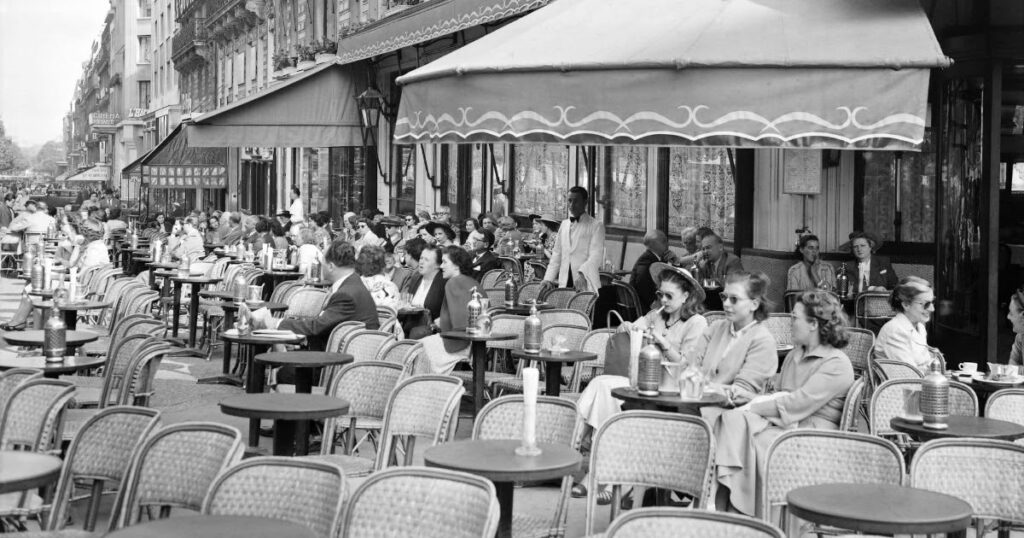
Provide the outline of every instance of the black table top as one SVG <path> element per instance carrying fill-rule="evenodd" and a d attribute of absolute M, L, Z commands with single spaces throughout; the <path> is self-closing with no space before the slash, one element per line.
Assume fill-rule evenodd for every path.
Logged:
<path fill-rule="evenodd" d="M 207 284 L 220 282 L 223 278 L 215 277 L 210 277 L 199 275 L 191 275 L 187 277 L 175 276 L 170 277 L 172 281 L 193 284 Z"/>
<path fill-rule="evenodd" d="M 674 407 L 678 408 L 687 407 L 720 406 L 727 402 L 726 396 L 718 392 L 705 392 L 699 400 L 684 399 L 678 394 L 660 394 L 656 396 L 648 396 L 640 395 L 635 388 L 627 387 L 618 387 L 611 390 L 611 395 L 626 402 L 663 407 Z"/>
<path fill-rule="evenodd" d="M 61 471 L 62 461 L 57 457 L 44 454 L 22 451 L 0 451 L 0 494 L 25 490 L 35 488 L 56 481 Z"/>
<path fill-rule="evenodd" d="M 54 290 L 50 289 L 43 289 L 39 290 L 29 290 L 28 293 L 30 295 L 38 296 L 46 298 L 48 297 L 52 297 Z"/>
<path fill-rule="evenodd" d="M 263 345 L 282 344 L 291 344 L 300 342 L 305 338 L 299 334 L 296 338 L 285 338 L 281 337 L 252 334 L 246 335 L 231 334 L 224 332 L 219 335 L 223 339 L 233 343 L 246 345 L 247 344 Z"/>
<path fill-rule="evenodd" d="M 47 362 L 44 356 L 10 357 L 0 358 L 0 370 L 15 368 L 29 368 L 42 370 L 46 374 L 70 374 L 85 369 L 94 368 L 104 365 L 107 357 L 101 356 L 76 356 L 65 356 L 62 362 Z"/>
<path fill-rule="evenodd" d="M 63 311 L 77 311 L 97 309 L 109 307 L 114 303 L 110 301 L 82 300 L 83 301 L 67 302 L 58 307 L 58 310 Z M 33 306 L 37 308 L 48 309 L 53 307 L 52 301 L 43 301 L 38 303 L 32 302 Z"/>
<path fill-rule="evenodd" d="M 553 307 L 547 303 L 540 303 L 536 305 L 531 304 L 517 304 L 511 307 L 500 304 L 492 305 L 492 308 L 502 309 L 504 313 L 516 315 L 526 315 L 530 314 L 532 307 L 536 306 L 537 311 L 553 309 Z"/>
<path fill-rule="evenodd" d="M 894 430 L 924 439 L 972 437 L 1005 440 L 1013 440 L 1024 437 L 1024 426 L 1011 422 L 984 417 L 966 416 L 948 416 L 946 422 L 948 426 L 946 429 L 939 429 L 927 428 L 921 423 L 908 421 L 901 417 L 892 418 L 889 423 Z"/>
<path fill-rule="evenodd" d="M 323 419 L 343 415 L 348 411 L 349 405 L 348 401 L 330 396 L 309 394 L 271 393 L 241 394 L 218 402 L 222 412 L 229 415 L 250 418 L 261 418 L 277 420 L 310 420 Z"/>
<path fill-rule="evenodd" d="M 263 274 L 266 275 L 276 277 L 290 277 L 301 276 L 304 274 L 302 272 L 295 270 L 263 270 Z"/>
<path fill-rule="evenodd" d="M 2 338 L 9 344 L 19 346 L 42 346 L 44 343 L 44 330 L 28 330 L 26 331 L 9 331 L 3 333 Z M 99 334 L 88 331 L 75 330 L 71 331 L 66 331 L 66 344 L 70 346 L 78 346 L 95 341 L 99 338 Z"/>
<path fill-rule="evenodd" d="M 200 515 L 196 516 L 175 517 L 137 524 L 106 535 L 121 538 L 177 538 L 187 536 L 197 538 L 277 538 L 281 537 L 314 538 L 317 534 L 311 529 L 302 525 L 279 519 L 245 516 L 223 516 Z"/>
<path fill-rule="evenodd" d="M 513 357 L 525 360 L 535 360 L 543 362 L 561 362 L 568 363 L 595 360 L 598 354 L 571 350 L 557 354 L 552 354 L 550 350 L 542 350 L 536 354 L 529 353 L 523 350 L 518 349 L 512 351 Z"/>
<path fill-rule="evenodd" d="M 875 534 L 934 534 L 954 532 L 965 529 L 970 525 L 973 511 L 967 502 L 948 495 L 914 488 L 881 484 L 827 484 L 796 488 L 787 494 L 789 509 L 796 516 L 816 523 L 835 526 L 839 528 Z"/>
<path fill-rule="evenodd" d="M 302 351 L 293 351 L 291 352 L 272 352 L 259 354 L 255 355 L 254 360 L 268 364 L 281 366 L 285 365 L 289 365 L 297 367 L 319 367 L 348 364 L 352 362 L 354 358 L 351 354 L 336 352 Z"/>
<path fill-rule="evenodd" d="M 166 262 L 150 262 L 147 264 L 151 267 L 159 269 L 177 269 L 180 264 L 170 262 L 164 263 Z"/>
<path fill-rule="evenodd" d="M 440 334 L 442 337 L 457 340 L 473 342 L 501 341 L 506 340 L 512 340 L 518 338 L 518 334 L 506 333 L 490 333 L 485 335 L 479 334 L 469 334 L 464 331 L 447 331 Z"/>
<path fill-rule="evenodd" d="M 424 462 L 428 466 L 468 472 L 484 477 L 496 482 L 511 482 L 525 480 L 545 480 L 559 478 L 577 470 L 582 460 L 580 453 L 567 446 L 547 443 L 537 443 L 542 453 L 536 456 L 518 456 L 514 450 L 522 444 L 520 440 L 463 440 L 436 445 L 427 449 L 424 453 Z"/>
<path fill-rule="evenodd" d="M 266 308 L 271 311 L 283 311 L 288 309 L 289 305 L 284 303 L 261 301 L 260 303 L 251 305 L 246 303 L 247 307 L 253 310 L 262 308 Z M 233 300 L 224 300 L 220 306 L 223 310 L 239 310 L 240 305 L 233 302 Z"/>
<path fill-rule="evenodd" d="M 234 300 L 234 294 L 232 291 L 212 290 L 204 290 L 200 292 L 200 296 L 207 298 L 214 298 L 228 300 Z"/>

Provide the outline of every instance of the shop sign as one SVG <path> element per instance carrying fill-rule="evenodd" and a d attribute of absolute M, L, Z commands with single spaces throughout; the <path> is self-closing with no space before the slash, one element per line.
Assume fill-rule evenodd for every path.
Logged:
<path fill-rule="evenodd" d="M 102 126 L 113 127 L 120 122 L 120 115 L 116 113 L 90 113 L 88 117 L 90 126 Z"/>
<path fill-rule="evenodd" d="M 129 111 L 128 118 L 141 118 L 147 114 L 148 109 L 142 108 L 130 108 Z"/>

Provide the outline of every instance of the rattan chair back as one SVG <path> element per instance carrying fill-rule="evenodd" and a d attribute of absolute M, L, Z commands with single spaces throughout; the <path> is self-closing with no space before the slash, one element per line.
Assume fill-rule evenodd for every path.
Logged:
<path fill-rule="evenodd" d="M 589 327 L 583 327 L 573 324 L 552 324 L 550 325 L 544 325 L 542 336 L 543 348 L 548 349 L 555 343 L 555 339 L 560 337 L 564 339 L 563 346 L 571 350 L 579 350 L 584 339 L 590 330 Z"/>
<path fill-rule="evenodd" d="M 542 300 L 555 309 L 568 309 L 570 302 L 577 292 L 574 288 L 553 288 L 543 295 Z"/>
<path fill-rule="evenodd" d="M 849 357 L 856 376 L 867 376 L 870 372 L 870 364 L 875 337 L 874 333 L 869 330 L 852 327 L 847 327 L 846 331 L 848 342 L 847 346 L 843 348 L 843 352 Z"/>
<path fill-rule="evenodd" d="M 163 341 L 145 333 L 127 335 L 114 343 L 105 363 L 104 380 L 98 404 L 99 407 L 104 407 L 110 403 L 119 402 L 118 398 L 129 374 L 132 361 L 138 357 L 139 353 L 147 348 L 159 345 Z M 148 327 L 140 323 L 140 328 Z"/>
<path fill-rule="evenodd" d="M 528 304 L 534 301 L 539 301 L 539 298 L 543 289 L 543 283 L 540 281 L 530 281 L 522 284 L 518 290 L 518 302 L 521 304 Z"/>
<path fill-rule="evenodd" d="M 526 318 L 522 316 L 510 314 L 497 314 L 492 317 L 492 333 L 499 334 L 505 333 L 516 334 L 517 338 L 513 340 L 489 341 L 485 344 L 488 349 L 521 349 L 523 345 L 524 323 Z"/>
<path fill-rule="evenodd" d="M 174 348 L 165 341 L 154 339 L 153 343 L 139 350 L 128 366 L 125 378 L 117 397 L 117 402 L 121 405 L 132 405 L 148 407 L 152 396 L 155 392 L 155 377 L 161 363 L 166 354 Z"/>
<path fill-rule="evenodd" d="M 297 287 L 292 290 L 287 298 L 288 308 L 283 317 L 290 318 L 309 319 L 317 317 L 322 311 L 324 304 L 329 297 L 327 290 L 316 288 L 305 288 Z"/>
<path fill-rule="evenodd" d="M 340 420 L 343 427 L 350 427 L 350 423 L 358 419 L 383 419 L 389 400 L 403 373 L 402 366 L 394 363 L 374 361 L 364 361 L 348 364 L 341 368 L 334 377 L 326 393 L 349 401 L 349 409 L 343 417 L 327 418 L 324 423 L 323 439 L 334 439 Z M 324 442 L 320 453 L 325 455 L 334 453 L 334 443 Z"/>
<path fill-rule="evenodd" d="M 356 362 L 361 361 L 371 361 L 375 359 L 379 351 L 384 347 L 397 340 L 393 334 L 375 330 L 364 329 L 352 333 L 346 340 L 342 352 L 351 354 Z"/>
<path fill-rule="evenodd" d="M 1004 441 L 965 438 L 961 439 L 940 439 L 923 444 L 913 457 L 910 470 L 910 482 L 913 487 L 929 490 L 954 496 L 970 504 L 976 520 L 994 520 L 1017 525 L 1024 524 L 1024 446 Z M 1000 531 L 999 535 L 1010 535 L 1007 529 Z M 983 531 L 979 528 L 975 534 L 982 537 Z"/>
<path fill-rule="evenodd" d="M 727 318 L 726 312 L 719 310 L 715 311 L 707 311 L 702 314 L 706 321 L 708 325 L 710 325 L 717 321 L 719 321 Z"/>
<path fill-rule="evenodd" d="M 580 391 L 583 384 L 588 382 L 596 376 L 601 374 L 604 368 L 605 356 L 608 341 L 615 333 L 616 329 L 596 329 L 588 332 L 583 338 L 580 344 L 580 351 L 596 354 L 596 359 L 589 361 L 583 361 L 575 363 L 573 376 L 568 388 L 570 393 L 576 393 Z"/>
<path fill-rule="evenodd" d="M 59 435 L 61 414 L 75 393 L 75 386 L 69 382 L 52 379 L 36 378 L 22 382 L 13 390 L 0 418 L 0 450 L 13 450 L 18 449 L 39 452 L 45 452 L 52 448 L 55 435 Z"/>
<path fill-rule="evenodd" d="M 88 486 L 93 489 L 82 530 L 90 532 L 95 531 L 95 520 L 103 490 L 119 487 L 126 476 L 135 451 L 145 438 L 149 436 L 159 423 L 159 411 L 138 407 L 116 406 L 100 410 L 86 421 L 70 444 L 55 492 L 51 511 L 44 529 L 52 531 L 62 529 L 68 520 L 68 512 L 76 487 Z"/>
<path fill-rule="evenodd" d="M 512 273 L 517 282 L 521 282 L 523 279 L 523 273 L 521 265 L 517 258 L 505 256 L 501 256 L 497 259 L 506 273 Z"/>
<path fill-rule="evenodd" d="M 397 312 L 395 309 L 385 305 L 377 305 L 376 308 L 378 320 L 378 326 L 381 327 L 390 322 L 397 319 Z"/>
<path fill-rule="evenodd" d="M 715 439 L 709 424 L 700 417 L 651 411 L 626 411 L 613 416 L 596 431 L 593 438 L 587 487 L 585 535 L 593 534 L 596 520 L 599 484 L 612 486 L 611 521 L 615 520 L 618 514 L 622 486 L 636 486 L 657 487 L 685 493 L 694 497 L 693 508 L 702 508 L 715 501 L 710 498 L 714 467 Z"/>
<path fill-rule="evenodd" d="M 747 516 L 737 514 L 664 507 L 634 509 L 613 521 L 605 533 L 605 538 L 784 538 L 784 533 L 777 527 Z"/>
<path fill-rule="evenodd" d="M 786 496 L 788 492 L 799 487 L 837 482 L 902 485 L 905 474 L 905 463 L 899 448 L 891 442 L 872 435 L 846 432 L 811 429 L 799 429 L 785 432 L 772 443 L 765 454 L 765 464 L 757 516 L 770 523 L 781 521 L 784 527 L 788 518 L 786 514 Z M 777 520 L 773 513 L 777 507 L 781 510 Z"/>
<path fill-rule="evenodd" d="M 990 395 L 987 401 L 985 408 L 984 417 L 1012 422 L 1019 424 L 1024 425 L 1024 389 L 1019 388 L 1001 389 Z"/>
<path fill-rule="evenodd" d="M 574 402 L 562 398 L 547 396 L 538 396 L 536 404 L 536 441 L 542 443 L 558 444 L 579 450 L 583 434 L 583 423 Z M 497 439 L 521 439 L 524 410 L 524 397 L 520 394 L 500 397 L 492 400 L 480 410 L 474 423 L 472 438 L 484 440 Z M 544 536 L 564 536 L 572 481 L 572 476 L 565 476 L 562 480 L 558 502 L 551 520 L 546 520 L 532 515 L 518 514 L 513 517 L 519 522 L 518 528 L 527 526 L 541 529 Z"/>
<path fill-rule="evenodd" d="M 0 417 L 2 417 L 7 404 L 15 389 L 23 382 L 33 379 L 42 378 L 43 372 L 40 370 L 25 368 L 16 368 L 0 372 Z"/>
<path fill-rule="evenodd" d="M 583 312 L 578 310 L 565 308 L 561 309 L 551 309 L 538 311 L 538 316 L 545 328 L 551 325 L 570 325 L 579 327 L 589 331 L 592 326 L 592 321 L 590 317 Z"/>
<path fill-rule="evenodd" d="M 481 289 L 498 288 L 505 278 L 505 271 L 502 269 L 493 269 L 488 271 L 481 277 L 480 286 Z"/>
<path fill-rule="evenodd" d="M 788 345 L 792 345 L 792 332 L 791 328 L 792 320 L 791 315 L 787 313 L 770 313 L 768 317 L 764 320 L 763 324 L 772 335 L 778 346 Z"/>
<path fill-rule="evenodd" d="M 863 398 L 866 385 L 866 379 L 862 377 L 855 380 L 848 390 L 844 403 L 842 415 L 839 427 L 840 431 L 856 432 L 858 416 L 861 410 L 865 409 Z"/>
<path fill-rule="evenodd" d="M 381 348 L 378 354 L 374 359 L 378 361 L 387 362 L 400 365 L 404 367 L 408 362 L 416 353 L 421 352 L 423 347 L 422 342 L 415 340 L 406 339 L 394 341 Z"/>
<path fill-rule="evenodd" d="M 376 456 L 375 471 L 390 466 L 393 459 L 397 440 L 402 437 L 407 438 L 404 464 L 409 465 L 412 460 L 414 441 L 415 437 L 425 437 L 429 439 L 429 446 L 451 440 L 454 436 L 462 396 L 465 392 L 461 380 L 452 376 L 430 375 L 417 375 L 400 381 L 392 391 L 386 407 L 381 444 Z"/>
<path fill-rule="evenodd" d="M 245 460 L 223 471 L 214 481 L 202 505 L 202 514 L 262 517 L 283 520 L 305 526 L 321 537 L 333 537 L 337 535 L 341 511 L 346 494 L 345 475 L 337 465 L 304 458 L 272 457 L 258 457 Z"/>
<path fill-rule="evenodd" d="M 856 322 L 859 327 L 869 329 L 873 326 L 880 325 L 894 317 L 896 313 L 889 301 L 891 296 L 889 292 L 869 292 L 861 292 L 857 297 L 855 303 L 855 318 Z"/>
<path fill-rule="evenodd" d="M 597 292 L 587 291 L 585 292 L 578 292 L 569 302 L 568 308 L 582 312 L 589 318 L 592 318 L 594 309 L 598 298 Z"/>
<path fill-rule="evenodd" d="M 911 364 L 899 360 L 883 359 L 874 359 L 872 364 L 878 385 L 888 380 L 909 379 L 923 379 L 923 373 Z"/>
<path fill-rule="evenodd" d="M 489 480 L 471 474 L 441 469 L 420 467 L 405 467 L 379 471 L 371 475 L 356 490 L 348 501 L 344 510 L 340 536 L 367 538 L 389 538 L 401 536 L 414 536 L 418 538 L 491 538 L 496 534 L 499 518 L 499 507 L 494 486 Z"/>
<path fill-rule="evenodd" d="M 156 432 L 145 441 L 135 455 L 117 507 L 117 517 L 112 519 L 111 531 L 138 523 L 142 513 L 150 508 L 162 507 L 181 508 L 199 511 L 215 477 L 224 469 L 240 460 L 244 449 L 242 434 L 235 428 L 221 424 L 202 422 L 186 422 L 168 426 Z"/>
<path fill-rule="evenodd" d="M 526 277 L 532 281 L 539 281 L 543 279 L 546 273 L 548 263 L 544 261 L 532 259 L 527 262 L 528 268 L 524 267 L 524 273 Z"/>
<path fill-rule="evenodd" d="M 639 297 L 636 291 L 631 285 L 616 279 L 611 281 L 612 290 L 615 295 L 615 303 L 612 307 L 612 310 L 616 311 L 624 321 L 635 321 L 644 315 L 646 311 L 645 306 L 640 303 Z"/>
<path fill-rule="evenodd" d="M 890 424 L 891 419 L 905 414 L 905 405 L 907 393 L 911 391 L 920 391 L 922 383 L 920 379 L 897 379 L 886 381 L 878 386 L 872 395 L 869 411 L 870 425 L 870 431 L 873 435 L 886 436 L 896 435 Z M 969 386 L 956 381 L 950 381 L 949 414 L 956 416 L 978 416 L 978 404 L 977 397 Z"/>
<path fill-rule="evenodd" d="M 330 334 L 326 345 L 325 350 L 329 352 L 339 352 L 342 350 L 347 337 L 355 331 L 366 329 L 365 323 L 358 321 L 345 321 L 337 325 Z"/>
<path fill-rule="evenodd" d="M 302 283 L 298 280 L 289 280 L 278 283 L 271 294 L 270 298 L 270 302 L 285 303 L 289 303 L 290 294 L 296 290 L 302 287 Z"/>

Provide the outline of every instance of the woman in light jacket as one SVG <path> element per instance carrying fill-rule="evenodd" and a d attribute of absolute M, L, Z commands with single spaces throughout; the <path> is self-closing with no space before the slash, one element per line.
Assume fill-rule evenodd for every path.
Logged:
<path fill-rule="evenodd" d="M 931 287 L 925 279 L 909 275 L 901 280 L 891 293 L 890 304 L 897 313 L 893 318 L 884 324 L 878 333 L 873 350 L 873 358 L 903 361 L 912 365 L 922 372 L 926 372 L 936 354 L 933 348 L 927 344 L 927 333 L 925 325 L 931 318 L 935 297 Z"/>

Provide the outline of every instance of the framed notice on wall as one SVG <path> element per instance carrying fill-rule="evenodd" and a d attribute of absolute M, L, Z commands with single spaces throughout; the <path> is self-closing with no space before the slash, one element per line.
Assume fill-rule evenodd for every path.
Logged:
<path fill-rule="evenodd" d="M 795 150 L 785 149 L 783 153 L 783 194 L 814 195 L 821 193 L 822 154 L 821 150 Z"/>

